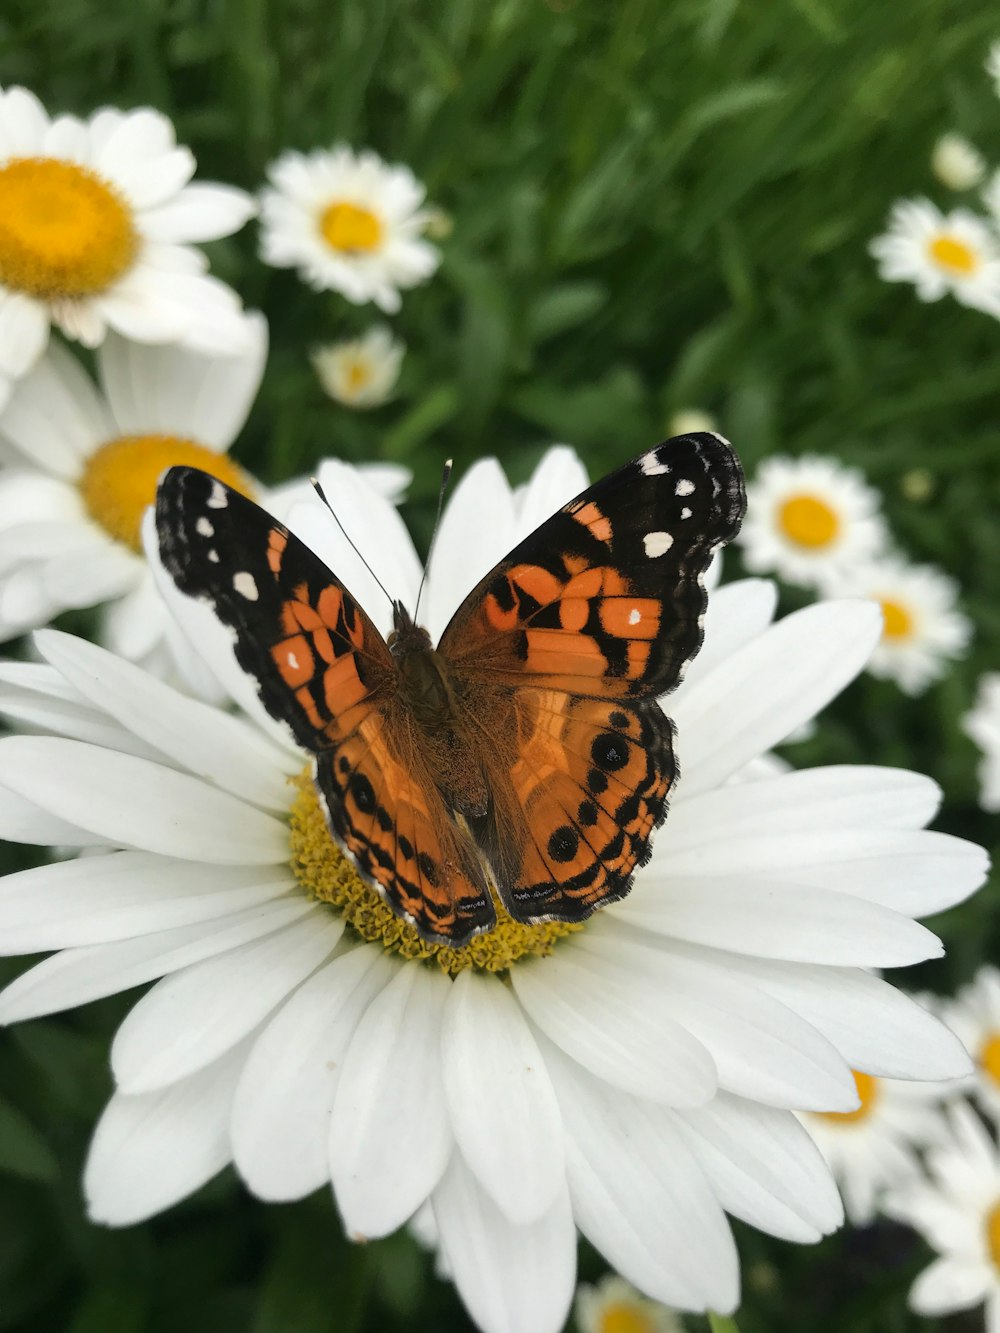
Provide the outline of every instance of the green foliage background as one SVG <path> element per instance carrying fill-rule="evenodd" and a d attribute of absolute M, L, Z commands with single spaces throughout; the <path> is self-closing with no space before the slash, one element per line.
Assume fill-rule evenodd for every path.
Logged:
<path fill-rule="evenodd" d="M 1000 667 L 1000 329 L 992 319 L 947 301 L 925 307 L 908 286 L 879 283 L 865 248 L 897 196 L 928 192 L 947 205 L 927 163 L 938 134 L 959 128 L 1000 166 L 1000 107 L 981 65 L 1000 20 L 987 0 L 675 0 L 498 0 L 7 0 L 0 15 L 0 81 L 31 86 L 52 111 L 157 105 L 199 156 L 199 175 L 256 189 L 277 153 L 345 140 L 411 166 L 455 224 L 438 277 L 407 297 L 394 326 L 409 347 L 398 399 L 376 413 L 354 414 L 324 399 L 306 358 L 310 346 L 368 326 L 374 315 L 256 262 L 254 228 L 211 248 L 214 269 L 271 321 L 272 353 L 264 388 L 236 454 L 268 481 L 306 470 L 323 454 L 405 461 L 416 473 L 407 515 L 425 542 L 442 460 L 452 454 L 459 469 L 490 451 L 520 480 L 554 438 L 575 444 L 595 476 L 665 436 L 672 411 L 695 406 L 714 412 L 751 472 L 768 452 L 823 451 L 862 467 L 882 490 L 893 531 L 911 559 L 939 564 L 960 580 L 977 635 L 968 659 L 917 701 L 865 678 L 850 687 L 794 762 L 883 762 L 932 772 L 947 792 L 938 827 L 995 845 L 998 824 L 976 808 L 975 750 L 958 728 L 982 669 Z M 63 1330 L 78 1333 L 340 1333 L 470 1328 L 452 1292 L 406 1236 L 357 1249 L 344 1244 L 328 1197 L 280 1208 L 255 1203 L 229 1173 L 162 1219 L 116 1234 L 84 1221 L 79 1178 L 90 1129 L 109 1091 L 108 1042 L 132 995 L 0 1034 L 0 1330 Z M 742 1333 L 895 1333 L 980 1327 L 978 1315 L 924 1322 L 906 1313 L 905 1290 L 928 1256 L 910 1232 L 885 1226 L 803 1250 L 738 1229 L 746 1279 Z M 947 991 L 999 951 L 995 880 L 975 900 L 932 923 L 949 945 L 949 960 L 905 975 L 905 984 Z M 929 474 L 926 498 L 910 500 L 902 479 L 916 468 Z M 597 1276 L 602 1263 L 585 1251 L 582 1274 Z M 26 865 L 23 849 L 10 849 L 5 865 Z M 4 961 L 0 979 L 24 967 Z"/>

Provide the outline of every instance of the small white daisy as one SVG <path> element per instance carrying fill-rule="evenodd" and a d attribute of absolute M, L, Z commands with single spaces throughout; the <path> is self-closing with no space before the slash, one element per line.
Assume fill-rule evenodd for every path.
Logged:
<path fill-rule="evenodd" d="M 261 193 L 261 254 L 264 261 L 277 267 L 297 267 L 302 278 L 317 290 L 335 289 L 355 304 L 375 303 L 385 312 L 394 313 L 401 307 L 400 290 L 411 288 L 434 274 L 441 255 L 422 235 L 428 219 L 422 208 L 425 190 L 406 166 L 385 164 L 375 153 L 339 146 L 306 154 L 287 151 L 268 170 L 271 186 Z"/>
<path fill-rule="evenodd" d="M 861 473 L 830 457 L 807 455 L 797 458 L 776 456 L 762 462 L 753 481 L 747 485 L 747 514 L 738 539 L 746 566 L 754 572 L 776 572 L 787 581 L 804 586 L 825 586 L 842 571 L 879 553 L 888 541 L 879 493 L 866 483 Z"/>
<path fill-rule="evenodd" d="M 880 603 L 883 615 L 883 632 L 879 643 L 868 664 L 869 673 L 879 678 L 895 680 L 906 694 L 917 695 L 944 674 L 950 662 L 962 657 L 972 634 L 972 622 L 957 609 L 958 585 L 934 566 L 914 566 L 893 555 L 881 559 L 851 568 L 830 585 L 829 590 L 833 595 L 868 597 Z"/>
<path fill-rule="evenodd" d="M 994 41 L 990 46 L 984 66 L 985 71 L 993 82 L 995 94 L 1000 97 L 1000 41 Z"/>
<path fill-rule="evenodd" d="M 848 1220 L 855 1226 L 870 1225 L 886 1192 L 919 1172 L 918 1150 L 935 1141 L 942 1134 L 943 1122 L 941 1107 L 942 1085 L 881 1078 L 854 1070 L 860 1106 L 846 1113 L 810 1113 L 801 1117 L 830 1166 L 840 1188 Z"/>
<path fill-rule="evenodd" d="M 953 998 L 942 998 L 935 1003 L 935 1010 L 961 1040 L 972 1058 L 975 1068 L 967 1086 L 985 1112 L 1000 1124 L 1000 974 L 994 966 L 986 965 L 981 967 L 971 982 L 961 987 Z"/>
<path fill-rule="evenodd" d="M 885 1200 L 885 1212 L 916 1229 L 939 1255 L 918 1277 L 910 1290 L 909 1304 L 916 1313 L 931 1317 L 968 1309 L 985 1302 L 985 1333 L 1000 1333 L 1000 1159 L 995 1142 L 973 1110 L 965 1102 L 957 1102 L 948 1109 L 949 1138 L 927 1153 L 927 1176 L 905 1184 Z"/>
<path fill-rule="evenodd" d="M 34 369 L 19 383 L 0 419 L 0 438 L 13 450 L 9 463 L 0 468 L 0 641 L 44 624 L 65 610 L 106 604 L 100 637 L 115 651 L 162 674 L 171 674 L 180 644 L 150 574 L 140 538 L 142 515 L 154 498 L 157 479 L 170 464 L 194 465 L 255 496 L 283 517 L 291 505 L 312 492 L 305 480 L 265 494 L 225 453 L 244 424 L 260 384 L 267 351 L 267 327 L 262 315 L 246 316 L 246 353 L 214 358 L 175 346 L 142 345 L 110 335 L 97 353 L 100 389 L 65 348 L 53 344 Z M 367 480 L 395 494 L 410 479 L 406 469 L 376 464 Z M 182 670 L 199 670 L 189 653 L 181 653 Z"/>
<path fill-rule="evenodd" d="M 955 191 L 966 191 L 974 188 L 982 182 L 985 176 L 986 164 L 982 154 L 962 135 L 953 132 L 942 135 L 935 144 L 931 157 L 931 169 L 938 180 L 948 188 Z"/>
<path fill-rule="evenodd" d="M 966 1073 L 969 1060 L 951 1031 L 873 972 L 939 955 L 940 942 L 914 920 L 964 898 L 986 874 L 982 849 L 925 829 L 940 795 L 930 780 L 893 769 L 837 767 L 732 781 L 840 691 L 862 666 L 878 635 L 878 614 L 867 602 L 819 603 L 773 624 L 774 588 L 751 578 L 713 592 L 701 655 L 669 702 L 684 774 L 651 858 L 628 897 L 574 929 L 504 923 L 457 951 L 426 946 L 354 872 L 332 842 L 303 754 L 263 710 L 255 687 L 236 669 L 231 637 L 205 606 L 166 589 L 185 629 L 245 711 L 241 716 L 190 699 L 94 645 L 48 630 L 35 637 L 45 665 L 6 664 L 0 708 L 45 734 L 0 738 L 0 834 L 19 840 L 102 847 L 106 853 L 13 874 L 0 884 L 0 949 L 10 954 L 62 950 L 25 971 L 0 996 L 0 1022 L 55 1012 L 162 977 L 131 1009 L 112 1045 L 116 1089 L 96 1129 L 83 1180 L 91 1217 L 124 1226 L 168 1208 L 233 1161 L 250 1189 L 265 1200 L 293 1200 L 331 1182 L 348 1236 L 379 1237 L 404 1224 L 429 1200 L 443 1261 L 475 1322 L 488 1333 L 560 1330 L 575 1294 L 576 1228 L 641 1292 L 674 1308 L 734 1310 L 739 1298 L 739 1261 L 724 1209 L 777 1236 L 811 1242 L 841 1222 L 840 1202 L 823 1160 L 793 1111 L 852 1109 L 858 1101 L 852 1066 L 892 1078 L 946 1078 Z M 450 493 L 430 565 L 423 619 L 435 639 L 467 590 L 577 484 L 581 467 L 562 449 L 546 459 L 517 499 L 494 459 L 473 466 Z M 389 592 L 412 607 L 421 565 L 397 512 L 341 464 L 324 466 L 323 488 L 342 497 L 344 526 Z M 348 540 L 315 500 L 290 516 L 385 629 L 392 612 Z"/>
<path fill-rule="evenodd" d="M 964 717 L 962 725 L 967 734 L 976 742 L 983 754 L 978 771 L 980 787 L 980 804 L 985 811 L 994 812 L 1000 811 L 1000 672 L 983 674 L 979 682 L 975 707 Z"/>
<path fill-rule="evenodd" d="M 96 348 L 111 328 L 133 340 L 153 343 L 178 342 L 215 355 L 245 350 L 246 327 L 238 298 L 227 286 L 206 274 L 207 261 L 191 244 L 226 236 L 240 228 L 255 211 L 251 196 L 229 186 L 189 182 L 196 165 L 190 150 L 176 144 L 171 121 L 148 107 L 127 113 L 106 107 L 85 121 L 66 115 L 51 121 L 35 95 L 21 87 L 0 90 L 0 406 L 13 384 L 32 368 L 45 348 L 52 322 L 68 337 Z"/>
<path fill-rule="evenodd" d="M 684 1325 L 676 1313 L 660 1303 L 647 1300 L 630 1284 L 618 1276 L 608 1275 L 595 1285 L 581 1284 L 577 1292 L 574 1310 L 577 1333 L 684 1333 Z"/>
<path fill-rule="evenodd" d="M 323 388 L 330 397 L 346 406 L 362 409 L 380 406 L 390 398 L 398 378 L 405 350 L 404 345 L 393 337 L 391 332 L 386 326 L 375 326 L 361 337 L 319 347 L 313 352 L 311 360 Z"/>
<path fill-rule="evenodd" d="M 956 209 L 945 215 L 927 199 L 897 201 L 890 216 L 888 231 L 871 242 L 869 251 L 878 262 L 879 276 L 887 281 L 913 282 L 921 301 L 936 301 L 949 292 L 961 303 L 1000 318 L 1000 243 L 985 219 L 966 209 Z"/>

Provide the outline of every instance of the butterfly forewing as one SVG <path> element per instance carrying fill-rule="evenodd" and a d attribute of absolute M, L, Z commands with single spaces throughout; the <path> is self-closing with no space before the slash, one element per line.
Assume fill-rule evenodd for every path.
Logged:
<path fill-rule="evenodd" d="M 398 696 L 398 670 L 383 638 L 350 593 L 310 549 L 260 507 L 207 474 L 192 468 L 171 468 L 159 483 L 156 522 L 162 563 L 182 593 L 207 601 L 233 633 L 237 660 L 256 681 L 262 703 L 316 759 L 317 785 L 325 801 L 331 830 L 395 910 L 412 921 L 428 939 L 464 939 L 491 926 L 496 917 L 470 837 L 451 818 L 428 767 L 412 744 Z"/>

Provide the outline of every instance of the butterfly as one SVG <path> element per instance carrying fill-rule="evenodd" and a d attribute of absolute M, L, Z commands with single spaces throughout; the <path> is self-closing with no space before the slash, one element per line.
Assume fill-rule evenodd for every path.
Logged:
<path fill-rule="evenodd" d="M 206 601 L 233 634 L 238 662 L 254 679 L 264 706 L 314 758 L 314 777 L 333 836 L 386 901 L 428 941 L 459 947 L 497 923 L 493 892 L 509 915 L 520 922 L 577 921 L 629 892 L 636 867 L 646 863 L 676 775 L 672 725 L 656 699 L 674 688 L 701 645 L 707 597 L 702 580 L 713 553 L 737 533 L 746 507 L 742 470 L 732 447 L 718 435 L 696 432 L 669 440 L 619 468 L 569 502 L 521 542 L 464 598 L 436 646 L 399 601 L 393 603 L 393 630 L 385 640 L 349 590 L 302 541 L 256 504 L 197 468 L 172 467 L 159 483 L 155 518 L 162 564 L 181 593 Z"/>

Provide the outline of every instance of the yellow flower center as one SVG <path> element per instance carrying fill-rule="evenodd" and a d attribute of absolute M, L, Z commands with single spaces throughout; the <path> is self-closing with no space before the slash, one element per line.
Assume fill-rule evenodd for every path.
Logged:
<path fill-rule="evenodd" d="M 337 202 L 327 207 L 320 218 L 320 231 L 325 241 L 336 251 L 354 254 L 371 253 L 380 247 L 383 235 L 382 221 L 372 211 L 347 202 Z"/>
<path fill-rule="evenodd" d="M 335 906 L 363 940 L 381 943 L 387 950 L 408 959 L 431 959 L 450 976 L 471 967 L 490 972 L 502 972 L 525 954 L 547 956 L 558 938 L 582 929 L 580 924 L 554 922 L 528 926 L 512 919 L 494 897 L 498 923 L 489 933 L 477 936 L 459 949 L 424 941 L 414 927 L 395 914 L 376 891 L 360 875 L 332 839 L 309 769 L 295 779 L 299 790 L 291 807 L 290 827 L 291 865 L 301 885 L 313 897 Z"/>
<path fill-rule="evenodd" d="M 929 244 L 928 251 L 933 262 L 953 275 L 967 276 L 976 272 L 981 264 L 980 256 L 969 245 L 953 236 L 944 234 L 935 237 Z"/>
<path fill-rule="evenodd" d="M 130 267 L 140 245 L 131 210 L 115 189 L 95 173 L 74 163 L 49 158 L 15 158 L 0 168 L 0 280 L 7 287 L 47 301 L 85 297 L 105 290 Z"/>
<path fill-rule="evenodd" d="M 358 393 L 366 387 L 372 378 L 371 367 L 365 362 L 359 359 L 350 361 L 347 370 L 347 381 L 349 390 L 353 393 Z"/>
<path fill-rule="evenodd" d="M 599 1333 L 656 1333 L 653 1322 L 642 1308 L 636 1304 L 624 1302 L 615 1302 L 606 1306 L 601 1312 L 599 1319 Z"/>
<path fill-rule="evenodd" d="M 865 1120 L 870 1116 L 881 1094 L 880 1082 L 877 1078 L 859 1071 L 852 1071 L 860 1101 L 859 1107 L 854 1110 L 846 1112 L 822 1112 L 816 1113 L 820 1118 L 835 1124 L 856 1124 Z"/>
<path fill-rule="evenodd" d="M 979 1057 L 980 1066 L 993 1081 L 1000 1085 L 1000 1033 L 988 1035 L 980 1050 Z"/>
<path fill-rule="evenodd" d="M 80 490 L 90 516 L 114 538 L 141 553 L 141 524 L 146 508 L 154 502 L 157 484 L 162 473 L 172 465 L 196 466 L 244 494 L 252 497 L 252 485 L 244 473 L 224 454 L 218 454 L 191 440 L 165 435 L 122 436 L 100 447 L 88 460 L 79 483 Z"/>
<path fill-rule="evenodd" d="M 1000 1202 L 990 1212 L 986 1221 L 986 1230 L 987 1242 L 991 1259 L 996 1269 L 1000 1270 Z"/>
<path fill-rule="evenodd" d="M 880 599 L 883 616 L 883 637 L 895 641 L 905 639 L 912 634 L 914 622 L 911 614 L 908 609 L 898 602 L 888 599 Z"/>
<path fill-rule="evenodd" d="M 835 540 L 840 528 L 840 522 L 837 514 L 826 502 L 812 495 L 797 495 L 783 502 L 778 515 L 778 525 L 786 537 L 795 544 L 813 549 L 825 547 Z"/>

